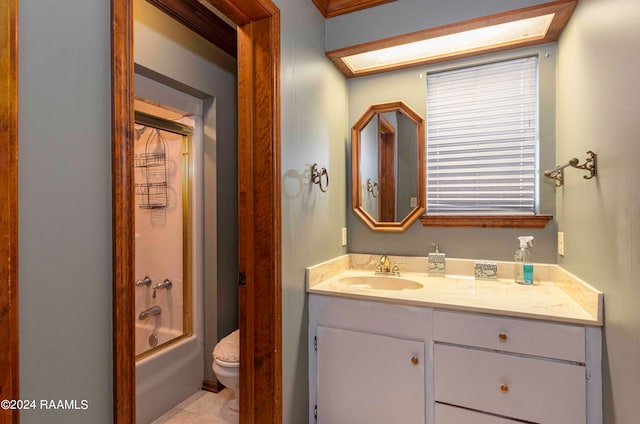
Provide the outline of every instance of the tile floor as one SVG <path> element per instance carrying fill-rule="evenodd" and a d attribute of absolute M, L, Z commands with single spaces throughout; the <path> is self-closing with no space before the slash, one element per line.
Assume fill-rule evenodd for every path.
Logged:
<path fill-rule="evenodd" d="M 228 389 L 224 389 L 218 394 L 205 391 L 201 391 L 193 395 L 153 422 L 153 424 L 237 424 L 239 421 L 239 414 L 233 411 L 228 408 L 228 403 L 233 396 L 232 392 Z"/>

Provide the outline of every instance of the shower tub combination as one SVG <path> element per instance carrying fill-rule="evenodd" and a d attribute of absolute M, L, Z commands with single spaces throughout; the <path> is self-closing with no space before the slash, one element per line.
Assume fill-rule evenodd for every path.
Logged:
<path fill-rule="evenodd" d="M 194 240 L 192 222 L 197 223 L 199 213 L 190 182 L 194 167 L 190 160 L 194 146 L 191 134 L 197 117 L 183 119 L 188 125 L 141 112 L 145 106 L 137 104 L 134 151 L 136 205 L 135 212 L 135 323 L 136 383 L 136 423 L 150 423 L 201 388 L 203 377 L 203 346 L 201 332 L 201 308 L 192 300 L 201 298 L 200 285 L 194 281 L 200 281 L 201 275 L 192 275 L 192 270 L 198 270 L 192 251 L 196 251 L 201 240 Z"/>

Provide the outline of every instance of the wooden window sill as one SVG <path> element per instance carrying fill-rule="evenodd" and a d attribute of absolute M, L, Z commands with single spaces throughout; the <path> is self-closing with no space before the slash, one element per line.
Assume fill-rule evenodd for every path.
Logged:
<path fill-rule="evenodd" d="M 459 227 L 494 228 L 544 228 L 553 217 L 552 215 L 422 215 L 420 219 L 424 227 Z"/>

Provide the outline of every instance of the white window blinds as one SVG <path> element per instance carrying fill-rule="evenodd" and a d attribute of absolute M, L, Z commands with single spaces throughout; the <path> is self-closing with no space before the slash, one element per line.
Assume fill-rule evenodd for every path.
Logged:
<path fill-rule="evenodd" d="M 436 73 L 427 74 L 427 214 L 534 214 L 536 210 L 536 159 L 538 131 L 538 121 L 537 56 Z"/>

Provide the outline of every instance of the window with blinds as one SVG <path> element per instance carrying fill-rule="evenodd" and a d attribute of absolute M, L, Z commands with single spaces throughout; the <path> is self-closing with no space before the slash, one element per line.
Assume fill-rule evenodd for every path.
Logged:
<path fill-rule="evenodd" d="M 538 114 L 537 56 L 435 73 L 427 74 L 427 214 L 511 214 L 532 215 L 536 213 Z"/>

